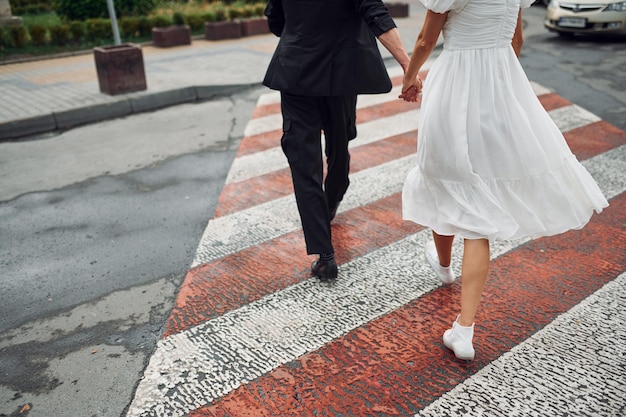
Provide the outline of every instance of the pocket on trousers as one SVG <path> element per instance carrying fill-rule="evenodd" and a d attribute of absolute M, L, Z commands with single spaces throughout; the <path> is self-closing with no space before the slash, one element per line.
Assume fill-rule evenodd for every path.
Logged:
<path fill-rule="evenodd" d="M 291 119 L 283 119 L 283 134 L 281 140 L 281 147 L 289 163 L 298 162 L 299 160 L 299 152 L 296 140 L 292 131 L 291 130 Z"/>

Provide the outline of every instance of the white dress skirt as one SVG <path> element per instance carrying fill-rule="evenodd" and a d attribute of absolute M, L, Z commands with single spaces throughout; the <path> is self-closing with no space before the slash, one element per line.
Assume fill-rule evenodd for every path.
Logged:
<path fill-rule="evenodd" d="M 595 211 L 599 212 L 609 204 L 593 178 L 571 152 L 562 134 L 538 100 L 511 46 L 519 9 L 531 5 L 528 0 L 483 0 L 421 0 L 427 8 L 439 13 L 450 11 L 443 30 L 444 49 L 431 68 L 425 80 L 419 122 L 417 164 L 408 174 L 403 189 L 403 217 L 443 235 L 455 235 L 470 239 L 506 240 L 519 238 L 548 236 L 583 227 Z"/>

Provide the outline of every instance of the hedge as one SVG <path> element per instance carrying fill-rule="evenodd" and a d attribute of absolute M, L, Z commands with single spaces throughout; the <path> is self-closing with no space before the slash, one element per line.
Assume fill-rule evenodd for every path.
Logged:
<path fill-rule="evenodd" d="M 39 24 L 32 24 L 28 26 L 0 28 L 0 50 L 19 49 L 29 46 L 41 47 L 49 44 L 58 47 L 91 47 L 113 42 L 113 37 L 110 20 L 106 18 L 90 18 L 83 20 L 62 21 L 57 24 L 46 26 Z M 204 29 L 204 23 L 209 22 L 263 15 L 265 5 L 257 1 L 246 4 L 240 0 L 236 4 L 228 6 L 223 2 L 206 11 L 185 14 L 181 17 L 191 28 L 193 33 L 202 33 Z M 140 41 L 150 39 L 152 27 L 165 27 L 174 24 L 173 15 L 157 15 L 152 17 L 140 16 L 123 16 L 118 18 L 118 25 L 122 36 L 125 41 Z M 176 20 L 180 22 L 179 15 Z"/>
<path fill-rule="evenodd" d="M 47 13 L 53 11 L 52 0 L 10 0 L 12 14 L 17 16 L 24 15 L 32 14 Z"/>
<path fill-rule="evenodd" d="M 97 18 L 105 18 L 109 16 L 107 1 L 101 0 L 53 0 L 53 8 L 57 15 L 68 20 L 81 20 Z M 115 7 L 117 16 L 136 16 L 149 14 L 156 6 L 155 0 L 115 0 Z"/>
<path fill-rule="evenodd" d="M 34 46 L 41 46 L 45 45 L 46 41 L 47 33 L 47 28 L 42 25 L 33 25 L 27 28 L 32 42 Z"/>
<path fill-rule="evenodd" d="M 65 24 L 60 24 L 62 25 L 53 26 L 49 28 L 50 34 L 50 44 L 57 46 L 63 46 L 68 44 L 71 38 L 70 26 Z"/>

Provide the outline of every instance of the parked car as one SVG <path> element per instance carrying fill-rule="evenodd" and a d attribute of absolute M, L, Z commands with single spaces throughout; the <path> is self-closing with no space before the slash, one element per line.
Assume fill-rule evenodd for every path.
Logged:
<path fill-rule="evenodd" d="M 547 8 L 544 25 L 548 30 L 556 32 L 560 35 L 587 34 L 607 34 L 626 35 L 626 1 L 596 0 L 551 0 Z"/>

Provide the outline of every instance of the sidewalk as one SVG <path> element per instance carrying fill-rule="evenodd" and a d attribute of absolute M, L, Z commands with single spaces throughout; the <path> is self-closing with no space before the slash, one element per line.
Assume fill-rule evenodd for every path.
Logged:
<path fill-rule="evenodd" d="M 53 58 L 29 62 L 0 65 L 0 142 L 26 136 L 66 129 L 83 124 L 91 123 L 187 102 L 205 100 L 255 85 L 261 82 L 278 40 L 273 34 L 222 41 L 209 41 L 202 39 L 194 39 L 191 45 L 171 48 L 142 47 L 148 90 L 113 96 L 100 93 L 93 53 L 60 58 Z M 416 0 L 411 0 L 411 17 L 395 19 L 407 48 L 412 46 L 424 16 L 424 10 Z M 392 58 L 382 47 L 385 60 Z"/>

